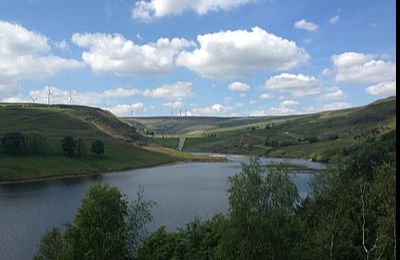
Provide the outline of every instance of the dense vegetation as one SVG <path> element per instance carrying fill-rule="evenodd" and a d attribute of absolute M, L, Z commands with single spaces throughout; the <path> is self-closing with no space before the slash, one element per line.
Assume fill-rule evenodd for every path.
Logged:
<path fill-rule="evenodd" d="M 307 198 L 301 199 L 293 180 L 293 172 L 288 165 L 261 165 L 258 159 L 251 159 L 249 164 L 243 164 L 241 172 L 229 178 L 229 212 L 226 216 L 218 215 L 209 220 L 203 221 L 197 219 L 175 232 L 168 233 L 163 226 L 143 240 L 143 236 L 133 235 L 134 239 L 129 238 L 129 232 L 138 233 L 151 218 L 149 212 L 153 202 L 145 202 L 140 199 L 133 204 L 138 218 L 127 212 L 126 202 L 117 190 L 108 186 L 98 185 L 90 189 L 81 206 L 73 223 L 67 226 L 64 234 L 52 229 L 44 237 L 38 253 L 38 259 L 75 259 L 109 259 L 111 255 L 115 259 L 378 259 L 395 259 L 396 247 L 396 132 L 392 132 L 348 150 L 346 160 L 339 156 L 332 160 L 336 162 L 315 176 L 311 184 L 312 192 Z"/>
<path fill-rule="evenodd" d="M 184 117 L 180 118 L 135 118 L 137 126 L 144 129 L 144 133 L 150 129 L 154 130 L 156 134 L 147 138 L 152 142 L 172 148 L 176 148 L 177 136 L 186 136 L 186 141 L 183 150 L 193 152 L 209 152 L 253 155 L 312 159 L 319 161 L 328 161 L 337 153 L 351 146 L 360 144 L 383 135 L 396 128 L 396 96 L 374 102 L 366 106 L 334 111 L 330 111 L 307 115 L 279 117 L 203 118 Z"/>

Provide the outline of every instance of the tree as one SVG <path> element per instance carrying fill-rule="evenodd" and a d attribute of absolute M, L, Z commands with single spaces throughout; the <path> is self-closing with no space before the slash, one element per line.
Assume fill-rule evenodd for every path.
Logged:
<path fill-rule="evenodd" d="M 126 200 L 118 189 L 107 184 L 98 183 L 90 187 L 85 197 L 82 201 L 81 206 L 78 211 L 73 222 L 67 226 L 65 236 L 68 247 L 68 254 L 73 259 L 124 259 L 127 254 L 127 248 L 125 243 L 128 231 L 125 222 L 125 218 L 128 212 L 128 204 Z"/>
<path fill-rule="evenodd" d="M 84 139 L 79 138 L 77 140 L 76 138 L 75 144 L 76 148 L 75 146 L 77 152 L 79 156 L 81 156 L 85 154 L 87 149 L 85 144 L 83 140 Z"/>
<path fill-rule="evenodd" d="M 45 151 L 45 144 L 46 138 L 41 135 L 36 133 L 32 133 L 28 135 L 27 134 L 25 144 L 26 146 L 25 151 L 26 149 L 26 153 L 37 154 L 41 153 Z"/>
<path fill-rule="evenodd" d="M 104 145 L 102 141 L 100 140 L 94 140 L 96 141 L 92 142 L 91 147 L 91 151 L 97 155 L 104 154 Z"/>
<path fill-rule="evenodd" d="M 65 259 L 65 248 L 64 241 L 62 235 L 59 230 L 55 227 L 52 227 L 44 236 L 39 247 L 39 252 L 35 255 L 34 259 L 37 260 L 58 260 Z"/>
<path fill-rule="evenodd" d="M 62 139 L 62 148 L 65 153 L 66 153 L 70 156 L 74 153 L 76 146 L 74 139 L 72 136 L 67 136 Z"/>
<path fill-rule="evenodd" d="M 228 229 L 223 235 L 222 244 L 223 258 L 234 259 L 284 259 L 293 258 L 292 251 L 293 253 L 292 245 L 295 243 L 297 234 L 294 222 L 294 213 L 296 204 L 299 200 L 298 190 L 293 181 L 293 171 L 285 164 L 263 166 L 258 159 L 251 159 L 249 164 L 242 164 L 242 170 L 239 174 L 229 177 L 229 189 L 228 187 L 230 209 L 229 210 L 230 219 Z"/>
<path fill-rule="evenodd" d="M 105 183 L 98 183 L 91 186 L 83 199 L 80 207 L 73 221 L 67 224 L 63 236 L 55 227 L 48 231 L 43 238 L 38 252 L 34 259 L 130 259 L 135 258 L 137 248 L 141 245 L 144 238 L 147 234 L 145 225 L 152 219 L 151 212 L 154 202 L 150 202 L 143 200 L 143 189 L 139 188 L 137 200 L 129 205 L 125 197 L 117 188 Z"/>
<path fill-rule="evenodd" d="M 4 135 L 1 139 L 1 148 L 4 153 L 12 155 L 20 155 L 24 153 L 25 153 L 25 142 L 26 140 L 25 135 L 19 132 L 15 132 L 11 133 L 8 133 Z"/>
<path fill-rule="evenodd" d="M 143 187 L 139 186 L 137 194 L 137 200 L 131 204 L 128 210 L 127 226 L 128 230 L 127 239 L 127 244 L 128 252 L 131 257 L 135 257 L 139 248 L 148 234 L 146 224 L 152 221 L 151 209 L 157 204 L 153 201 L 143 201 Z"/>

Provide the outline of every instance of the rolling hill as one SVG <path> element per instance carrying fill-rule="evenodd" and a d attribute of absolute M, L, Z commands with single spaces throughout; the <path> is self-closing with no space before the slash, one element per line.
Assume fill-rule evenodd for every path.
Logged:
<path fill-rule="evenodd" d="M 109 112 L 96 108 L 81 106 L 55 105 L 49 106 L 38 104 L 18 104 L 0 103 L 0 139 L 5 133 L 20 132 L 24 134 L 39 134 L 45 137 L 45 150 L 42 154 L 32 155 L 11 156 L 0 152 L 0 182 L 65 176 L 94 174 L 156 165 L 181 160 L 203 159 L 194 157 L 185 153 L 180 153 L 155 146 L 143 146 L 144 140 L 136 131 L 134 127 L 121 120 Z M 99 157 L 88 152 L 83 156 L 66 156 L 61 147 L 61 140 L 66 136 L 72 136 L 76 138 L 82 138 L 88 149 L 92 141 L 99 139 L 104 142 L 105 154 Z"/>
<path fill-rule="evenodd" d="M 335 153 L 344 151 L 350 147 L 372 139 L 396 128 L 396 97 L 390 97 L 372 103 L 366 106 L 333 111 L 329 111 L 306 115 L 270 117 L 248 117 L 230 118 L 204 117 L 175 118 L 165 117 L 124 119 L 130 121 L 134 120 L 140 128 L 142 133 L 146 133 L 150 130 L 155 132 L 154 138 L 148 138 L 153 142 L 172 148 L 176 147 L 179 136 L 186 136 L 186 141 L 183 150 L 193 152 L 209 152 L 242 154 L 265 155 L 279 157 L 289 157 L 304 158 L 327 162 Z"/>

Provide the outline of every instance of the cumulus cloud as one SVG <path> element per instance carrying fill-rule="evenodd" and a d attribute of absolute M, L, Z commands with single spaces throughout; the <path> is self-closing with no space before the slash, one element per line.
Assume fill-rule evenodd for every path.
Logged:
<path fill-rule="evenodd" d="M 352 106 L 350 103 L 344 102 L 335 102 L 337 103 L 332 103 L 323 105 L 323 109 L 324 111 L 333 110 L 343 109 L 348 108 Z"/>
<path fill-rule="evenodd" d="M 103 92 L 103 96 L 108 97 L 114 97 L 119 98 L 128 97 L 140 94 L 142 92 L 138 89 L 132 88 L 126 88 L 118 87 L 120 88 L 110 89 Z"/>
<path fill-rule="evenodd" d="M 52 76 L 63 70 L 72 69 L 78 69 L 84 66 L 81 62 L 71 59 L 67 59 L 57 56 L 51 55 L 51 46 L 47 37 L 39 33 L 27 29 L 21 25 L 0 20 L 0 92 L 7 92 L 15 89 L 18 81 L 29 80 Z"/>
<path fill-rule="evenodd" d="M 321 92 L 321 88 L 318 83 L 314 77 L 301 74 L 295 74 L 283 73 L 272 77 L 267 80 L 264 87 L 270 90 L 274 90 L 280 92 L 289 92 L 292 96 L 299 97 L 305 96 L 316 95 Z"/>
<path fill-rule="evenodd" d="M 143 96 L 147 97 L 160 98 L 171 99 L 180 100 L 184 98 L 193 96 L 194 94 L 192 90 L 192 83 L 190 82 L 181 82 L 179 81 L 173 84 L 166 84 L 154 89 L 147 89 L 143 92 Z"/>
<path fill-rule="evenodd" d="M 320 96 L 320 99 L 330 100 L 334 100 L 343 99 L 347 97 L 342 90 L 338 90 L 334 91 L 325 93 L 324 94 Z"/>
<path fill-rule="evenodd" d="M 250 86 L 244 83 L 238 82 L 233 82 L 229 84 L 228 88 L 233 91 L 236 91 L 245 92 L 250 90 Z"/>
<path fill-rule="evenodd" d="M 173 102 L 168 102 L 163 104 L 163 106 L 169 107 L 172 108 L 182 108 L 184 104 L 184 103 L 180 101 L 177 101 Z"/>
<path fill-rule="evenodd" d="M 191 1 L 183 0 L 138 0 L 135 4 L 132 10 L 132 18 L 144 21 L 149 21 L 157 17 L 157 18 L 169 15 L 178 15 L 188 10 L 195 11 L 198 15 L 203 15 L 211 11 L 225 10 L 229 10 L 237 7 L 255 1 L 253 0 L 216 0 L 212 1 L 206 0 L 189 0 Z"/>
<path fill-rule="evenodd" d="M 228 106 L 224 106 L 220 104 L 215 104 L 209 107 L 201 107 L 195 108 L 191 111 L 192 115 L 203 115 L 211 116 L 222 115 L 226 115 L 230 113 L 234 110 L 232 107 Z"/>
<path fill-rule="evenodd" d="M 144 107 L 143 103 L 139 102 L 138 103 L 126 104 L 118 104 L 114 106 L 108 108 L 112 113 L 118 116 L 129 116 L 136 110 L 142 109 Z"/>
<path fill-rule="evenodd" d="M 289 107 L 301 104 L 297 101 L 293 100 L 285 100 L 281 102 L 280 105 L 282 107 Z"/>
<path fill-rule="evenodd" d="M 372 95 L 396 95 L 396 81 L 386 81 L 388 82 L 383 82 L 367 87 L 365 91 L 366 91 L 367 94 Z"/>
<path fill-rule="evenodd" d="M 260 98 L 263 99 L 268 99 L 272 97 L 271 95 L 267 93 L 264 93 L 260 95 Z"/>
<path fill-rule="evenodd" d="M 338 16 L 335 16 L 331 18 L 330 18 L 329 22 L 332 24 L 334 24 L 338 22 L 340 18 L 340 16 L 336 15 Z"/>
<path fill-rule="evenodd" d="M 51 93 L 50 98 L 50 104 L 70 104 L 70 95 L 72 98 L 72 104 L 77 105 L 99 106 L 103 106 L 105 102 L 115 103 L 115 100 L 119 98 L 124 98 L 139 94 L 138 90 L 134 89 L 122 88 L 110 89 L 100 92 L 90 91 L 86 91 L 68 90 L 53 86 L 46 86 L 40 89 L 32 90 L 25 96 L 21 95 L 17 96 L 13 96 L 2 99 L 3 102 L 31 102 L 47 104 L 48 102 L 48 94 L 49 88 Z"/>
<path fill-rule="evenodd" d="M 312 32 L 317 31 L 319 27 L 318 25 L 311 22 L 309 22 L 304 19 L 297 21 L 294 23 L 294 27 L 298 29 L 301 29 L 306 30 Z"/>
<path fill-rule="evenodd" d="M 182 38 L 175 38 L 171 39 L 165 38 L 161 38 L 154 42 L 142 45 L 137 45 L 132 41 L 124 38 L 121 34 L 85 33 L 84 34 L 76 33 L 72 35 L 72 42 L 76 45 L 89 50 L 82 53 L 82 59 L 91 67 L 94 72 L 103 73 L 111 73 L 119 75 L 154 74 L 158 74 L 171 72 L 174 68 L 175 62 L 175 58 L 182 49 L 193 45 L 194 44 Z"/>
<path fill-rule="evenodd" d="M 177 64 L 188 68 L 196 72 L 205 77 L 215 78 L 218 77 L 235 77 L 266 69 L 275 70 L 284 70 L 293 68 L 300 64 L 305 63 L 309 60 L 310 56 L 304 49 L 298 47 L 295 42 L 276 36 L 258 27 L 253 27 L 251 31 L 243 30 L 229 31 L 224 31 L 202 35 L 198 35 L 197 40 L 200 46 L 191 51 L 182 51 L 177 58 Z"/>
<path fill-rule="evenodd" d="M 350 83 L 373 84 L 386 81 L 392 81 L 396 79 L 396 64 L 389 61 L 387 61 L 376 59 L 374 55 L 361 53 L 351 52 L 346 52 L 341 54 L 332 56 L 333 68 L 335 72 L 335 80 L 337 81 Z"/>

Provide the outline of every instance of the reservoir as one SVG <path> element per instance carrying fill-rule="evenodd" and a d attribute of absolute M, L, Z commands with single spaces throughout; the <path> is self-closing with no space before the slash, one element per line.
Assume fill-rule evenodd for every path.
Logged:
<path fill-rule="evenodd" d="M 204 163 L 194 162 L 173 164 L 150 168 L 133 170 L 116 173 L 104 174 L 99 176 L 52 180 L 37 182 L 14 184 L 0 186 L 0 259 L 31 259 L 35 253 L 43 235 L 52 225 L 62 228 L 67 221 L 72 221 L 81 200 L 85 194 L 89 185 L 99 181 L 111 183 L 119 188 L 129 201 L 135 200 L 139 184 L 144 188 L 144 199 L 156 201 L 157 205 L 152 211 L 154 220 L 149 226 L 149 230 L 153 231 L 162 225 L 166 226 L 168 230 L 172 231 L 185 225 L 196 217 L 207 219 L 218 213 L 227 213 L 228 207 L 228 200 L 226 190 L 228 186 L 228 177 L 240 172 L 240 166 L 242 162 L 248 162 L 249 157 L 228 155 L 228 162 L 212 163 Z M 309 191 L 309 181 L 312 177 L 315 170 L 323 169 L 326 165 L 304 160 L 291 159 L 286 161 L 295 167 L 296 173 L 294 180 L 303 198 Z M 283 159 L 261 158 L 262 163 L 279 162 Z"/>

